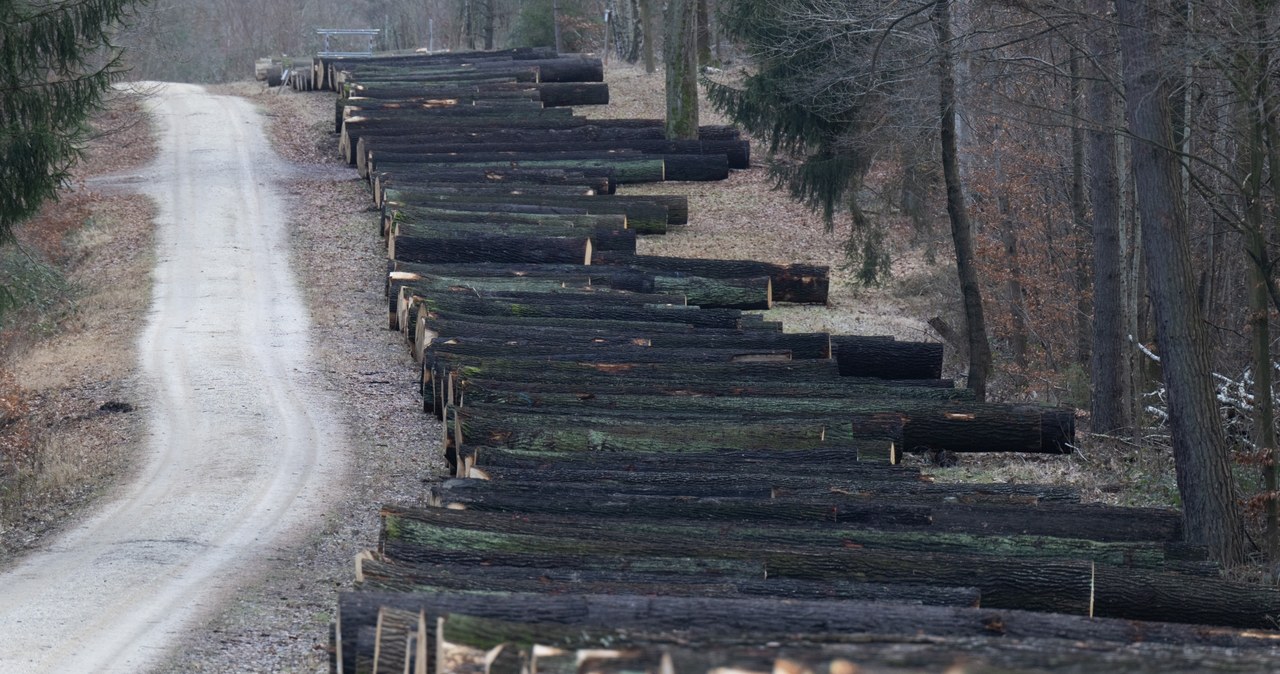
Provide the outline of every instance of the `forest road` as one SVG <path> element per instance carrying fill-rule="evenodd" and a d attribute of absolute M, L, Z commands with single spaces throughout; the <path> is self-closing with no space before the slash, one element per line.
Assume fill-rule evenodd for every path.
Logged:
<path fill-rule="evenodd" d="M 148 323 L 138 343 L 141 378 L 138 396 L 148 427 L 136 473 L 83 522 L 0 575 L 0 672 L 138 672 L 153 669 L 224 600 L 255 579 L 262 560 L 318 531 L 344 472 L 339 430 L 309 360 L 309 317 L 291 271 L 283 204 L 272 182 L 283 170 L 261 131 L 266 121 L 245 99 L 207 94 L 200 86 L 164 84 L 148 100 L 160 134 L 160 156 L 146 172 L 142 188 L 157 204 L 157 256 Z"/>

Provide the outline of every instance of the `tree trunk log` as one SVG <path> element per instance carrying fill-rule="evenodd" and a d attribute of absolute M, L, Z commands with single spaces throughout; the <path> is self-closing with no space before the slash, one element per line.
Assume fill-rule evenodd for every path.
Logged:
<path fill-rule="evenodd" d="M 563 263 L 590 262 L 593 255 L 591 237 L 584 235 L 569 237 L 491 234 L 474 233 L 466 236 L 424 236 L 396 237 L 392 254 L 395 259 L 416 262 L 444 261 L 449 262 L 476 262 Z"/>
<path fill-rule="evenodd" d="M 632 567 L 622 568 L 627 560 L 619 559 L 619 570 L 486 566 L 481 573 L 441 564 L 407 564 L 384 559 L 374 553 L 357 557 L 357 577 L 361 588 L 368 591 L 420 592 L 433 590 L 451 592 L 537 592 L 545 594 L 629 594 L 651 596 L 805 599 L 851 599 L 867 601 L 889 601 L 944 606 L 977 606 L 981 594 L 974 588 L 950 588 L 933 585 L 864 583 L 848 581 L 815 582 L 780 578 L 761 579 L 755 571 L 748 575 L 726 575 L 724 567 L 714 569 L 691 567 L 684 573 L 657 571 L 642 572 Z"/>
<path fill-rule="evenodd" d="M 1274 647 L 1275 633 L 1224 629 L 1208 630 L 1201 626 L 1102 619 L 1012 610 L 917 606 L 849 601 L 780 602 L 752 599 L 580 596 L 552 596 L 541 594 L 502 594 L 500 599 L 488 594 L 342 592 L 338 598 L 336 640 L 343 673 L 354 671 L 356 638 L 361 626 L 374 624 L 380 608 L 391 607 L 412 612 L 422 611 L 428 625 L 449 614 L 464 614 L 493 619 L 537 623 L 634 627 L 642 620 L 680 626 L 701 625 L 730 634 L 760 633 L 765 622 L 776 624 L 778 633 L 892 634 L 982 638 L 997 634 L 1003 639 L 1046 637 L 1064 639 L 1253 649 Z M 434 662 L 435 644 L 429 642 L 428 664 Z"/>
<path fill-rule="evenodd" d="M 1102 542 L 1056 537 L 915 531 L 885 531 L 824 522 L 813 525 L 743 522 L 731 525 L 634 518 L 604 519 L 575 514 L 557 515 L 528 514 L 518 518 L 503 518 L 480 512 L 434 508 L 419 509 L 383 506 L 383 539 L 434 548 L 464 551 L 557 552 L 584 555 L 617 555 L 621 557 L 682 557 L 751 560 L 764 553 L 843 554 L 849 548 L 906 553 L 942 553 L 968 556 L 1019 559 L 1063 559 L 1086 560 L 1115 567 L 1160 571 L 1188 568 L 1200 569 L 1196 561 L 1181 559 L 1188 555 L 1181 545 L 1144 542 Z M 439 486 L 450 495 L 472 480 L 449 480 Z M 574 500 L 592 499 L 590 491 Z"/>
<path fill-rule="evenodd" d="M 832 345 L 842 376 L 853 376 L 889 379 L 941 379 L 944 345 L 936 343 L 914 342 L 902 342 L 841 335 L 832 337 Z"/>
<path fill-rule="evenodd" d="M 683 272 L 692 275 L 713 278 L 736 278 L 762 276 L 771 276 L 774 301 L 819 304 L 826 304 L 829 281 L 829 270 L 825 267 L 796 264 L 787 266 L 744 260 L 720 260 L 662 257 L 661 256 L 611 254 L 600 256 L 594 264 L 634 266 L 654 270 Z"/>

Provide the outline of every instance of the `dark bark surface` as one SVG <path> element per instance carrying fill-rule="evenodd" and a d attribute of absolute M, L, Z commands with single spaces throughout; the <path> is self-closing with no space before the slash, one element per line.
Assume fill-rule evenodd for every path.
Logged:
<path fill-rule="evenodd" d="M 1244 534 L 1226 443 L 1218 416 L 1218 404 L 1213 392 L 1206 337 L 1192 269 L 1186 215 L 1181 210 L 1178 160 L 1172 148 L 1166 83 L 1162 79 L 1155 11 L 1146 0 L 1118 0 L 1121 51 L 1124 63 L 1126 90 L 1126 114 L 1132 136 L 1131 149 L 1142 227 L 1142 243 L 1168 400 L 1168 410 L 1179 490 L 1187 523 L 1188 541 L 1208 546 L 1216 560 L 1230 567 L 1244 560 Z"/>
<path fill-rule="evenodd" d="M 985 399 L 987 382 L 992 366 L 992 355 L 985 325 L 983 302 L 974 259 L 973 231 L 968 217 L 958 161 L 956 120 L 954 63 L 950 6 L 951 0 L 940 0 L 934 4 L 933 20 L 939 44 L 940 132 L 944 181 L 946 185 L 946 203 L 950 222 L 965 318 L 969 357 L 968 388 L 973 389 L 979 402 Z"/>

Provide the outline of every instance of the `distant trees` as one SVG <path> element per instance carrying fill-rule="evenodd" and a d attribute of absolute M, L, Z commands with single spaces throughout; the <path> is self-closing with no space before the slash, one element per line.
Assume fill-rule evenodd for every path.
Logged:
<path fill-rule="evenodd" d="M 872 165 L 887 160 L 890 148 L 904 148 L 903 154 L 919 156 L 933 151 L 942 166 L 966 323 L 966 342 L 970 354 L 969 385 L 984 397 L 991 359 L 973 245 L 958 160 L 952 29 L 948 3 L 929 0 L 889 5 L 833 0 L 736 0 L 727 4 L 722 15 L 724 32 L 744 45 L 757 69 L 736 85 L 709 83 L 709 96 L 716 106 L 769 144 L 773 176 L 796 198 L 822 213 L 829 224 L 837 213 L 848 213 L 854 227 L 846 251 L 862 283 L 877 283 L 888 276 L 890 255 L 885 221 L 866 214 L 864 184 Z M 917 167 L 908 163 L 897 168 L 905 173 Z"/>
<path fill-rule="evenodd" d="M 730 84 L 709 84 L 712 102 L 770 145 L 773 176 L 791 195 L 830 217 L 846 214 L 854 225 L 848 251 L 861 281 L 884 279 L 889 222 L 909 222 L 919 233 L 946 208 L 956 245 L 960 303 L 972 328 L 977 296 L 997 298 L 984 313 L 999 366 L 988 386 L 1000 397 L 1062 400 L 1090 410 L 1094 431 L 1128 435 L 1140 424 L 1168 426 L 1178 467 L 1178 481 L 1191 539 L 1208 545 L 1228 565 L 1246 553 L 1236 490 L 1250 489 L 1249 512 L 1268 522 L 1265 548 L 1280 556 L 1280 456 L 1276 444 L 1272 323 L 1280 308 L 1280 98 L 1275 91 L 1280 33 L 1280 4 L 1271 0 L 1185 0 L 1171 4 L 1138 0 L 1040 1 L 1028 3 L 965 3 L 938 0 L 880 3 L 858 0 L 724 0 L 721 27 L 752 59 L 752 69 Z M 969 333 L 970 381 L 980 389 L 982 341 Z M 1223 423 L 1234 427 L 1232 446 L 1224 440 Z M 965 252 L 964 232 L 972 234 L 972 253 Z M 1138 344 L 1160 359 L 1139 355 Z"/>

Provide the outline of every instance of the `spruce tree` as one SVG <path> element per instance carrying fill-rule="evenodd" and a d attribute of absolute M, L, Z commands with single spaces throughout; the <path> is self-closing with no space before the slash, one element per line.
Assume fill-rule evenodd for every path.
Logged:
<path fill-rule="evenodd" d="M 791 196 L 821 213 L 830 227 L 835 215 L 847 213 L 854 224 L 846 249 L 860 281 L 873 284 L 887 276 L 889 259 L 882 225 L 865 214 L 858 199 L 864 179 L 878 153 L 892 143 L 901 146 L 922 142 L 918 130 L 936 124 L 936 120 L 920 121 L 931 95 L 902 90 L 903 83 L 929 78 L 926 22 L 896 21 L 895 10 L 875 3 L 853 3 L 830 0 L 732 0 L 721 5 L 721 28 L 747 50 L 755 69 L 734 86 L 707 81 L 708 100 L 735 122 L 769 143 L 771 175 Z"/>
<path fill-rule="evenodd" d="M 63 184 L 85 138 L 87 116 L 101 104 L 104 93 L 121 71 L 119 53 L 110 42 L 111 31 L 139 0 L 0 0 L 0 243 L 11 242 L 14 225 L 32 216 Z"/>

